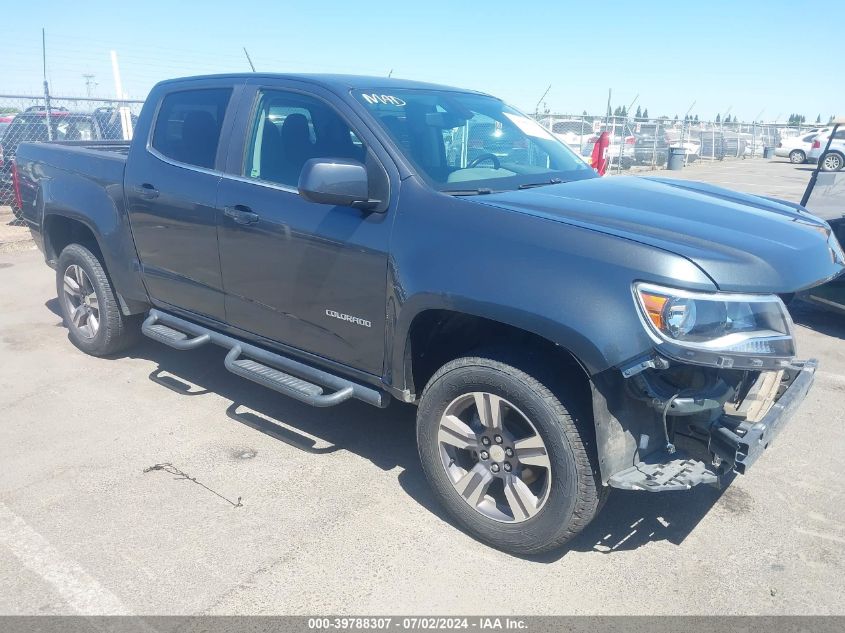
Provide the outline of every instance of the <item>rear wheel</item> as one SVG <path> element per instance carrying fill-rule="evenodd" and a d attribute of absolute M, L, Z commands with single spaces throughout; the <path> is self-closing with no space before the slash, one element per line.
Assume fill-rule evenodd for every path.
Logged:
<path fill-rule="evenodd" d="M 588 449 L 578 424 L 587 420 L 577 420 L 573 396 L 567 389 L 551 390 L 549 382 L 538 379 L 544 372 L 528 363 L 511 364 L 495 353 L 454 360 L 439 370 L 425 388 L 418 411 L 417 436 L 422 465 L 428 481 L 451 516 L 474 537 L 497 548 L 517 554 L 533 554 L 557 548 L 579 533 L 597 513 L 605 496 L 594 457 Z"/>
<path fill-rule="evenodd" d="M 837 152 L 831 151 L 821 157 L 820 162 L 822 171 L 828 171 L 828 172 L 841 170 L 845 164 L 845 156 Z"/>
<path fill-rule="evenodd" d="M 101 263 L 89 249 L 79 244 L 71 244 L 64 249 L 59 258 L 56 270 L 57 293 L 62 315 L 71 340 L 82 351 L 95 356 L 105 356 L 124 349 L 136 341 L 138 337 L 138 318 L 122 315 L 115 292 Z"/>
<path fill-rule="evenodd" d="M 796 164 L 803 164 L 806 160 L 806 155 L 804 151 L 800 150 L 794 150 L 789 153 L 789 159 L 791 163 Z"/>

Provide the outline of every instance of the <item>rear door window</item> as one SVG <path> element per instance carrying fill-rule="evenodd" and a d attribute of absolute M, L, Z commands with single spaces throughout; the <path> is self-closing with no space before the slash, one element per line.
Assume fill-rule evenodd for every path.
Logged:
<path fill-rule="evenodd" d="M 223 121 L 232 91 L 229 87 L 216 89 L 203 89 L 175 92 L 165 96 L 160 107 L 154 129 L 151 146 L 165 157 L 186 164 L 209 169 L 214 169 Z"/>

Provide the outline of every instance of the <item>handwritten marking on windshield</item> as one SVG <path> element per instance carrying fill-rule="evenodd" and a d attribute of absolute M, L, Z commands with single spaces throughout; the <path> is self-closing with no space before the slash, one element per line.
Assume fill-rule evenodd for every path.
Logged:
<path fill-rule="evenodd" d="M 373 93 L 371 94 L 362 94 L 363 99 L 372 105 L 380 104 L 385 105 L 393 105 L 399 107 L 405 106 L 406 102 L 402 99 L 392 95 L 386 95 L 384 94 L 380 95 Z"/>

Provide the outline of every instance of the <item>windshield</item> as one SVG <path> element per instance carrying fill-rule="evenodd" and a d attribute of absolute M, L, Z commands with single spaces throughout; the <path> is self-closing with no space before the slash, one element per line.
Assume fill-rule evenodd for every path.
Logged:
<path fill-rule="evenodd" d="M 522 185 L 536 185 L 595 177 L 595 173 L 585 162 L 539 124 L 495 98 L 477 94 L 447 91 L 412 89 L 399 90 L 375 89 L 355 92 L 358 100 L 366 107 L 403 153 L 433 187 L 441 191 L 467 193 L 517 189 Z"/>

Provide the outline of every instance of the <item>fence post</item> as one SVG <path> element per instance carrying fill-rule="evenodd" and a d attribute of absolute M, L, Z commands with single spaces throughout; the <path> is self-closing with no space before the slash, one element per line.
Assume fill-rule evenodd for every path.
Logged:
<path fill-rule="evenodd" d="M 585 115 L 581 115 L 581 129 L 579 137 L 579 155 L 583 156 L 584 134 Z"/>
<path fill-rule="evenodd" d="M 624 128 L 620 136 L 620 141 L 621 139 L 617 160 L 617 174 L 621 174 L 621 166 L 624 149 Z M 616 135 L 617 117 L 613 116 L 613 120 L 611 138 L 611 144 Z"/>
<path fill-rule="evenodd" d="M 660 129 L 661 125 L 659 119 L 655 122 L 655 128 L 653 140 L 652 157 L 652 169 L 655 170 L 657 165 L 656 160 L 656 154 L 658 134 L 660 133 Z"/>
<path fill-rule="evenodd" d="M 48 86 L 48 82 L 45 80 L 43 83 L 44 89 L 45 111 L 45 123 L 47 130 L 48 140 L 50 141 L 54 140 L 53 135 L 51 123 L 51 110 L 49 90 Z"/>
<path fill-rule="evenodd" d="M 756 120 L 752 124 L 752 146 L 751 157 L 754 158 L 756 157 Z"/>

